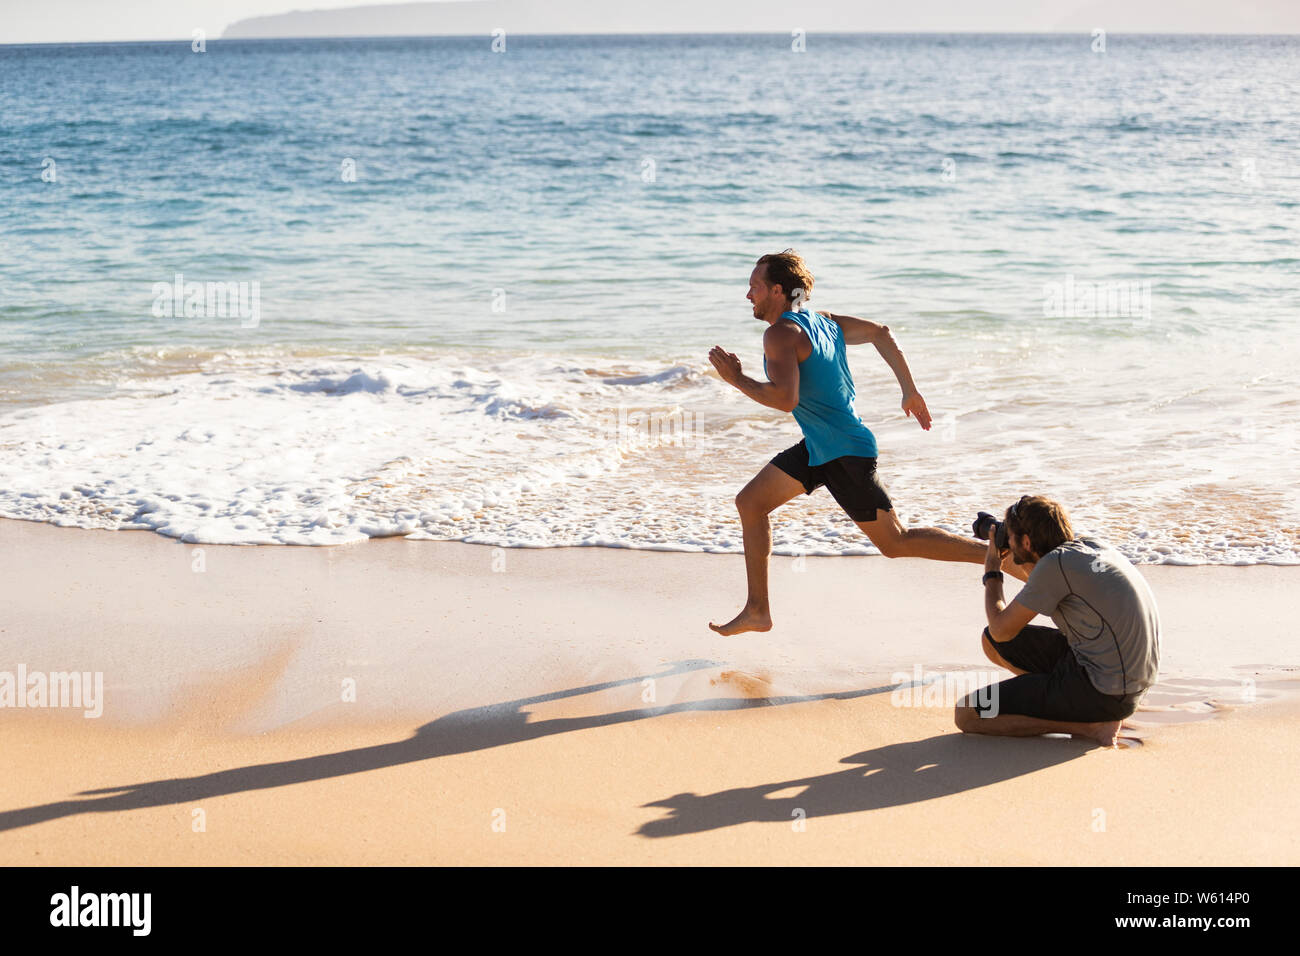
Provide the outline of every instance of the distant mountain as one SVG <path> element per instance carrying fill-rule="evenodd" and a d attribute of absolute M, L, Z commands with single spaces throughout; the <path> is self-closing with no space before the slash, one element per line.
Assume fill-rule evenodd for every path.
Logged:
<path fill-rule="evenodd" d="M 222 35 L 227 38 L 429 35 L 487 35 L 499 27 L 509 34 L 699 32 L 789 32 L 795 28 L 814 30 L 844 29 L 845 15 L 827 7 L 820 15 L 808 16 L 806 8 L 792 9 L 788 0 L 755 0 L 747 4 L 743 15 L 728 11 L 711 11 L 697 0 L 655 0 L 651 4 L 622 6 L 583 0 L 440 0 L 433 2 L 390 4 L 309 11 L 254 17 L 234 22 Z M 859 30 L 869 30 L 870 16 L 849 16 Z"/>
<path fill-rule="evenodd" d="M 1084 32 L 1100 27 L 1112 33 L 1137 32 L 1177 33 L 1185 31 L 1237 33 L 1300 32 L 1300 4 L 1293 0 L 1254 0 L 1230 5 L 1218 0 L 1078 0 L 1003 0 L 995 8 L 966 0 L 817 0 L 652 0 L 646 3 L 623 3 L 604 0 L 442 0 L 293 12 L 238 20 L 224 31 L 224 38 L 319 37 L 428 35 L 487 35 L 499 27 L 509 35 L 604 33 L 786 33 L 798 28 L 810 32 Z"/>

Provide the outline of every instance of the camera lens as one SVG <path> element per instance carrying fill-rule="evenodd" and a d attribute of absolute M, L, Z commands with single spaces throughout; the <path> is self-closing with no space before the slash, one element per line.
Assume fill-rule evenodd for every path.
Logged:
<path fill-rule="evenodd" d="M 980 540 L 988 540 L 991 529 L 997 525 L 996 517 L 986 512 L 979 512 L 972 524 L 973 535 Z"/>

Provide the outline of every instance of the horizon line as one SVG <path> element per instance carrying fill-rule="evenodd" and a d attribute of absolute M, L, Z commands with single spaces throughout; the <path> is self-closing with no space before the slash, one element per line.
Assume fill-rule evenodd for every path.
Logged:
<path fill-rule="evenodd" d="M 991 31 L 958 30 L 868 31 L 846 30 L 806 30 L 805 35 L 905 37 L 910 36 L 970 36 L 999 37 L 1008 36 L 1045 37 L 1090 36 L 1090 30 L 1071 31 L 1023 31 L 1013 30 Z M 284 40 L 315 41 L 341 40 L 458 39 L 490 37 L 490 33 L 430 34 L 373 34 L 297 35 L 246 37 L 205 36 L 204 42 L 271 42 Z M 610 31 L 589 32 L 507 33 L 508 36 L 533 38 L 544 37 L 616 37 L 639 36 L 675 37 L 734 36 L 786 36 L 788 31 L 739 30 L 733 31 Z M 1265 33 L 1177 31 L 1161 32 L 1141 31 L 1131 32 L 1106 30 L 1106 37 L 1155 37 L 1300 38 L 1300 32 Z M 193 43 L 193 34 L 185 37 L 155 39 L 0 42 L 0 48 L 42 46 L 92 46 Z"/>

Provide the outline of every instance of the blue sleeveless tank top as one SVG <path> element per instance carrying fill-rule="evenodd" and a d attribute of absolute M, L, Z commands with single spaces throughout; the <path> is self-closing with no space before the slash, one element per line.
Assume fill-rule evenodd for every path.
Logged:
<path fill-rule="evenodd" d="M 863 423 L 854 409 L 856 391 L 848 365 L 842 331 L 835 321 L 805 308 L 801 312 L 787 311 L 781 316 L 797 322 L 812 342 L 812 353 L 799 364 L 799 400 L 793 414 L 805 437 L 810 465 L 815 466 L 842 456 L 878 457 L 875 436 Z"/>

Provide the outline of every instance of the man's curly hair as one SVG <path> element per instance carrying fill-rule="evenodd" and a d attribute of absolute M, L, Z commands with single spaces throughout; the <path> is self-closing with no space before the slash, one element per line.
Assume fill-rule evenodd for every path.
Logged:
<path fill-rule="evenodd" d="M 815 279 L 803 259 L 794 249 L 788 248 L 781 252 L 763 255 L 757 261 L 756 265 L 764 266 L 766 279 L 770 285 L 779 284 L 786 297 L 794 300 L 798 289 L 803 289 L 802 302 L 811 299 Z"/>
<path fill-rule="evenodd" d="M 1064 507 L 1054 500 L 1041 496 L 1031 496 L 1025 495 L 1007 511 L 1005 518 L 1008 530 L 1015 535 L 1028 534 L 1032 549 L 1040 556 L 1044 556 L 1057 547 L 1075 537 L 1069 517 Z"/>

